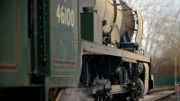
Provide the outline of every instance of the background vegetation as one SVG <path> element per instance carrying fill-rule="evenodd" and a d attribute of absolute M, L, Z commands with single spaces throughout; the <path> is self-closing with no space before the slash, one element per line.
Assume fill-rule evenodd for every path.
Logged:
<path fill-rule="evenodd" d="M 152 70 L 156 78 L 157 77 L 165 77 L 174 77 L 174 58 L 178 56 L 178 74 L 180 78 L 180 28 L 180 0 L 123 0 L 125 1 L 133 8 L 137 9 L 137 10 L 142 12 L 143 20 L 144 23 L 143 28 L 144 26 L 143 39 L 142 44 L 146 54 L 144 55 L 149 56 L 152 58 Z"/>

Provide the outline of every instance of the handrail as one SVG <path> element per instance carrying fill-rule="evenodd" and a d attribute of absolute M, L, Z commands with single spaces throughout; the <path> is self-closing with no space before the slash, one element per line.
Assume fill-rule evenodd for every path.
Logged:
<path fill-rule="evenodd" d="M 178 93 L 178 101 L 180 101 L 180 80 L 178 83 L 178 88 L 177 93 L 178 91 L 177 95 Z"/>

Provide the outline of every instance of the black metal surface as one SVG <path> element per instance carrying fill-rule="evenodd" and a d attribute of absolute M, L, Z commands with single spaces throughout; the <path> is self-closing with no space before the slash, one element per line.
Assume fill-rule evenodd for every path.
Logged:
<path fill-rule="evenodd" d="M 131 42 L 131 40 L 128 32 L 127 29 L 121 37 L 121 42 Z"/>
<path fill-rule="evenodd" d="M 45 76 L 41 75 L 42 74 L 33 73 L 29 75 L 31 75 L 31 82 L 30 80 L 31 84 L 45 84 Z"/>
<path fill-rule="evenodd" d="M 37 17 L 36 15 L 37 20 L 36 18 L 37 28 L 37 50 L 38 60 L 39 60 L 38 62 L 43 65 L 46 65 L 47 61 L 47 47 L 46 49 L 47 45 L 47 43 L 46 39 L 47 41 L 46 37 L 48 33 L 46 33 L 46 22 L 47 24 L 46 19 L 46 6 L 47 8 L 46 0 L 38 0 L 36 4 L 36 11 Z"/>
<path fill-rule="evenodd" d="M 34 30 L 34 15 L 33 17 L 34 13 L 34 0 L 28 0 L 28 37 L 31 38 L 32 38 L 34 33 L 33 34 Z"/>
<path fill-rule="evenodd" d="M 35 55 L 35 48 L 36 50 L 35 45 L 35 13 L 36 15 L 35 10 L 35 0 L 28 0 L 28 37 L 29 37 L 31 41 L 30 45 L 31 43 L 31 72 L 34 72 L 36 64 L 35 66 L 35 63 L 36 60 Z"/>
<path fill-rule="evenodd" d="M 121 42 L 119 46 L 119 48 L 126 49 L 133 49 L 138 50 L 138 46 L 139 47 L 137 43 L 129 42 Z"/>
<path fill-rule="evenodd" d="M 45 101 L 45 88 L 42 86 L 30 86 L 28 87 L 14 87 L 4 88 L 0 88 L 0 95 L 1 101 L 10 101 L 14 100 L 15 101 L 15 100 L 20 101 L 25 101 L 23 100 L 28 101 Z"/>
<path fill-rule="evenodd" d="M 83 7 L 83 11 L 86 12 L 93 12 L 93 7 Z"/>
<path fill-rule="evenodd" d="M 96 78 L 95 80 L 94 78 L 93 87 L 94 85 L 93 90 L 93 94 L 95 94 L 97 96 L 106 96 L 109 91 L 110 93 L 111 88 L 112 89 L 110 81 L 107 79 L 102 79 Z"/>
<path fill-rule="evenodd" d="M 43 26 L 42 28 L 43 32 L 42 36 L 43 35 L 42 37 L 43 39 L 42 38 L 43 42 L 42 44 L 43 46 L 43 50 L 42 48 L 43 52 L 42 55 L 43 53 L 42 59 L 43 63 L 46 63 L 47 62 L 46 51 L 46 31 L 45 33 L 46 29 L 46 23 L 45 18 L 46 20 L 45 12 L 46 14 L 45 7 L 46 7 L 45 0 L 43 0 L 42 5 L 42 10 L 43 10 L 42 14 L 43 24 L 42 23 Z"/>

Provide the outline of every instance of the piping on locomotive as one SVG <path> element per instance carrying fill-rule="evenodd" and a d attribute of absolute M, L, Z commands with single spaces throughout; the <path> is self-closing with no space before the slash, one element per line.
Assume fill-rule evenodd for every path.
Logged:
<path fill-rule="evenodd" d="M 6 96 L 16 96 L 17 99 L 25 99 L 21 96 L 29 97 L 29 99 L 41 101 L 88 101 L 137 101 L 139 98 L 144 96 L 149 90 L 153 88 L 154 84 L 153 76 L 151 72 L 151 59 L 143 55 L 141 43 L 142 38 L 143 24 L 141 14 L 137 11 L 132 9 L 124 2 L 120 0 L 120 4 L 117 4 L 116 0 L 0 0 L 0 10 L 3 14 L 0 19 L 1 23 L 1 27 L 0 42 L 1 46 L 0 53 L 0 96 L 3 98 L 10 99 Z M 136 33 L 135 42 L 132 42 L 132 36 Z"/>

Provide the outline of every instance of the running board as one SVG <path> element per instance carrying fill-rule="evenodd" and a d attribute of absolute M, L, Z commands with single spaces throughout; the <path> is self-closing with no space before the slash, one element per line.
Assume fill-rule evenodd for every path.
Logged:
<path fill-rule="evenodd" d="M 117 56 L 132 60 L 137 61 L 150 62 L 150 58 L 146 57 L 142 55 L 137 54 L 135 53 L 120 49 L 109 47 L 102 45 L 101 45 L 91 42 L 83 40 L 82 39 L 81 44 L 83 51 L 86 51 L 86 54 L 101 54 L 108 55 Z"/>

